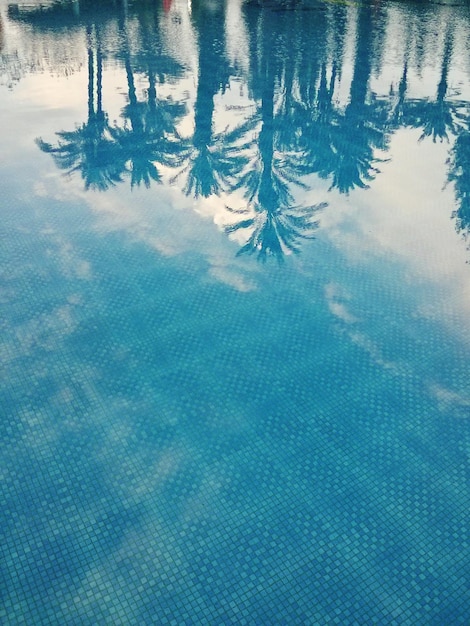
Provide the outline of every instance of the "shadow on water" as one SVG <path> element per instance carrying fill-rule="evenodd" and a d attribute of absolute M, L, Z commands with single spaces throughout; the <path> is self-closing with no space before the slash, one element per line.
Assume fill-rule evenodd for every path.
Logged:
<path fill-rule="evenodd" d="M 240 5 L 241 23 L 246 35 L 246 60 L 243 69 L 233 60 L 227 40 L 230 35 L 228 4 L 194 0 L 189 6 L 188 27 L 192 35 L 197 56 L 184 61 L 169 43 L 169 25 L 182 21 L 181 6 L 142 1 L 99 4 L 79 0 L 38 5 L 9 5 L 8 19 L 27 25 L 57 46 L 72 31 L 83 33 L 88 67 L 88 119 L 73 130 L 59 130 L 55 143 L 39 138 L 37 143 L 67 175 L 80 175 L 86 190 L 103 191 L 128 181 L 131 188 L 166 183 L 180 188 L 185 195 L 201 200 L 218 195 L 226 208 L 225 232 L 238 240 L 246 236 L 238 254 L 255 254 L 260 260 L 300 252 L 301 240 L 313 238 L 321 211 L 327 206 L 327 191 L 322 201 L 305 205 L 296 199 L 299 193 L 307 194 L 314 178 L 327 180 L 329 191 L 347 195 L 367 189 L 380 173 L 380 165 L 389 159 L 390 138 L 402 128 L 418 128 L 420 141 L 449 142 L 448 180 L 453 183 L 458 205 L 453 217 L 457 231 L 467 237 L 469 229 L 469 106 L 448 86 L 454 47 L 454 21 L 445 20 L 435 95 L 416 97 L 409 85 L 420 72 L 431 43 L 419 21 L 421 8 L 402 3 L 405 16 L 401 78 L 391 85 L 388 95 L 378 95 L 371 87 L 372 79 L 380 73 L 387 35 L 387 6 L 381 2 L 352 4 L 295 0 L 263 2 L 251 0 Z M 126 77 L 126 101 L 117 120 L 110 123 L 103 84 L 103 63 L 120 66 Z M 233 116 L 224 101 L 236 85 L 241 85 L 249 100 L 242 115 Z M 193 107 L 186 89 L 167 89 L 189 80 L 196 84 Z M 353 41 L 351 62 L 347 66 L 346 41 Z"/>

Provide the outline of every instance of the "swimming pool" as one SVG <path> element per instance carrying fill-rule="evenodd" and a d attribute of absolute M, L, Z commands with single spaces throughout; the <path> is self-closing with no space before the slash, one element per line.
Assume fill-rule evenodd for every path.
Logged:
<path fill-rule="evenodd" d="M 217 0 L 116 2 L 49 1 L 14 4 L 0 0 L 1 419 L 0 616 L 4 624 L 154 624 L 465 625 L 470 622 L 468 517 L 470 429 L 470 85 L 467 47 L 470 35 L 470 9 L 467 3 L 270 1 Z"/>

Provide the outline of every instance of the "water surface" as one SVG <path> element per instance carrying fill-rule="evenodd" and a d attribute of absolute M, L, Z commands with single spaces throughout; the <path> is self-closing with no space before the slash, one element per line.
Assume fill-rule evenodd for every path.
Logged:
<path fill-rule="evenodd" d="M 468 517 L 470 428 L 470 83 L 469 76 L 470 6 L 465 3 L 254 1 L 33 2 L 13 4 L 0 0 L 0 209 L 1 397 L 0 616 L 5 624 L 312 624 L 464 625 L 470 622 Z"/>

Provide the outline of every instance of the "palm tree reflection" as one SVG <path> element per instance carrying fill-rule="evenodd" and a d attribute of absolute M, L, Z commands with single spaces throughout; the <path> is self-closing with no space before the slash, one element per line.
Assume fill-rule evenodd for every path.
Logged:
<path fill-rule="evenodd" d="M 411 126 L 422 129 L 420 141 L 430 136 L 434 142 L 438 141 L 448 140 L 449 134 L 455 135 L 456 129 L 455 123 L 456 107 L 456 103 L 451 101 L 446 100 L 448 88 L 448 76 L 450 63 L 452 55 L 453 41 L 453 37 L 450 27 L 446 34 L 442 59 L 440 79 L 435 100 L 417 100 L 410 102 L 408 118 Z"/>
<path fill-rule="evenodd" d="M 145 48 L 147 52 L 137 60 L 143 65 L 148 76 L 149 84 L 147 101 L 139 101 L 137 97 L 134 74 L 125 21 L 120 15 L 121 55 L 126 72 L 128 92 L 128 103 L 122 111 L 124 125 L 109 124 L 102 105 L 102 74 L 103 56 L 101 50 L 101 33 L 97 24 L 87 24 L 88 92 L 88 118 L 86 123 L 72 131 L 62 131 L 57 133 L 59 140 L 56 147 L 38 138 L 37 143 L 43 151 L 51 154 L 58 167 L 70 174 L 79 171 L 87 189 L 104 191 L 129 176 L 132 187 L 142 185 L 149 187 L 152 181 L 163 182 L 159 166 L 176 167 L 181 161 L 181 148 L 175 128 L 178 120 L 186 111 L 185 104 L 168 99 L 161 102 L 156 96 L 157 68 L 164 74 L 179 75 L 182 67 L 161 53 L 161 49 L 146 29 L 149 16 L 144 14 L 141 24 L 145 39 L 153 39 L 153 45 Z"/>
<path fill-rule="evenodd" d="M 247 127 L 243 125 L 231 131 L 214 132 L 215 97 L 219 93 L 224 92 L 229 82 L 231 71 L 226 56 L 226 48 L 224 36 L 224 3 L 219 3 L 215 6 L 203 2 L 196 4 L 192 12 L 192 20 L 198 35 L 198 80 L 195 107 L 194 130 L 192 137 L 186 142 L 185 165 L 173 178 L 174 182 L 182 176 L 186 177 L 183 189 L 185 194 L 198 198 L 232 191 L 237 185 L 237 178 L 248 162 L 244 152 L 248 146 L 242 144 Z"/>
<path fill-rule="evenodd" d="M 329 84 L 327 79 L 326 66 L 323 61 L 318 91 L 310 90 L 311 98 L 302 104 L 306 113 L 299 144 L 303 147 L 306 168 L 323 178 L 331 181 L 330 189 L 336 188 L 341 193 L 347 194 L 355 188 L 367 188 L 368 184 L 379 171 L 377 166 L 382 160 L 376 156 L 376 150 L 386 150 L 388 143 L 388 136 L 386 132 L 386 103 L 372 97 L 368 102 L 368 87 L 371 70 L 373 26 L 370 7 L 360 7 L 358 17 L 357 38 L 353 76 L 350 93 L 350 100 L 344 112 L 334 106 L 332 100 L 337 72 L 336 63 L 333 64 Z M 339 27 L 345 27 L 340 21 Z"/>
<path fill-rule="evenodd" d="M 279 207 L 275 209 L 254 201 L 244 208 L 240 209 L 227 208 L 231 213 L 242 216 L 241 220 L 231 225 L 225 227 L 225 232 L 229 234 L 241 229 L 248 229 L 252 231 L 247 241 L 240 249 L 237 254 L 238 256 L 245 253 L 256 254 L 259 260 L 265 261 L 269 255 L 275 257 L 278 261 L 282 261 L 286 252 L 299 253 L 299 239 L 313 239 L 315 231 L 320 223 L 312 218 L 315 213 L 327 205 L 324 203 L 308 207 L 298 206 Z"/>
<path fill-rule="evenodd" d="M 71 174 L 79 171 L 84 182 L 86 190 L 91 189 L 103 191 L 122 180 L 121 175 L 120 158 L 116 144 L 113 140 L 108 123 L 107 117 L 102 108 L 102 53 L 98 42 L 95 60 L 92 42 L 92 27 L 87 25 L 88 92 L 88 121 L 73 131 L 63 131 L 56 133 L 60 140 L 55 147 L 39 138 L 37 143 L 41 150 L 52 155 L 57 166 Z M 95 96 L 95 64 L 96 66 L 96 99 Z"/>
<path fill-rule="evenodd" d="M 456 230 L 462 234 L 467 241 L 470 236 L 470 131 L 467 129 L 458 136 L 451 150 L 450 157 L 448 161 L 449 167 L 448 179 L 455 184 L 455 192 L 458 204 L 458 209 L 452 214 L 455 221 Z"/>
<path fill-rule="evenodd" d="M 1 53 L 4 47 L 4 35 L 3 26 L 2 17 L 0 14 L 0 51 Z"/>
<path fill-rule="evenodd" d="M 29 22 L 42 30 L 50 27 L 57 15 L 63 24 L 85 25 L 88 66 L 88 113 L 86 122 L 74 130 L 58 132 L 56 145 L 37 139 L 40 149 L 50 154 L 60 169 L 81 174 L 86 189 L 105 190 L 122 181 L 129 181 L 131 188 L 161 183 L 166 176 L 170 182 L 181 181 L 182 193 L 199 199 L 218 194 L 228 206 L 225 233 L 246 237 L 238 254 L 254 254 L 262 261 L 271 256 L 281 260 L 286 253 L 299 253 L 302 239 L 312 239 L 318 226 L 318 215 L 325 203 L 302 206 L 296 198 L 298 190 L 306 189 L 306 176 L 327 180 L 329 187 L 344 195 L 367 187 L 377 175 L 392 134 L 403 128 L 419 128 L 420 140 L 431 138 L 434 142 L 456 138 L 450 150 L 448 179 L 453 182 L 460 207 L 454 215 L 457 230 L 468 237 L 470 218 L 470 134 L 465 103 L 449 96 L 450 73 L 455 34 L 450 20 L 444 32 L 437 89 L 434 98 L 409 98 L 409 84 L 424 54 L 409 26 L 405 27 L 403 67 L 397 86 L 385 97 L 377 98 L 370 88 L 374 59 L 382 59 L 376 50 L 384 44 L 378 16 L 365 5 L 350 10 L 340 5 L 311 6 L 301 2 L 272 3 L 244 2 L 242 11 L 249 39 L 248 46 L 250 74 L 246 83 L 253 110 L 244 122 L 236 125 L 228 114 L 226 129 L 220 130 L 217 102 L 232 84 L 242 79 L 228 62 L 225 37 L 226 3 L 207 0 L 193 2 L 191 20 L 198 42 L 198 69 L 194 111 L 194 131 L 187 138 L 179 125 L 188 112 L 184 95 L 175 100 L 161 97 L 160 88 L 164 83 L 178 84 L 186 71 L 169 52 L 164 38 L 162 10 L 154 4 L 137 0 L 126 11 L 116 10 L 120 46 L 113 53 L 127 74 L 127 101 L 118 121 L 111 124 L 104 110 L 102 94 L 104 24 L 110 15 L 94 10 L 91 2 L 81 0 L 78 9 L 71 17 L 70 6 L 54 3 L 50 10 L 10 11 L 11 18 Z M 356 15 L 356 37 L 349 98 L 340 101 L 350 17 Z M 144 76 L 149 84 L 144 96 L 138 89 L 138 78 Z"/>
<path fill-rule="evenodd" d="M 298 253 L 300 249 L 299 240 L 304 239 L 311 239 L 318 225 L 316 215 L 327 203 L 308 206 L 302 206 L 295 203 L 291 189 L 291 185 L 304 186 L 301 180 L 305 167 L 295 149 L 289 150 L 285 140 L 286 135 L 285 128 L 290 122 L 287 114 L 275 116 L 275 103 L 276 87 L 283 68 L 279 56 L 272 54 L 273 45 L 278 35 L 276 31 L 280 24 L 276 16 L 259 14 L 258 19 L 251 23 L 253 37 L 257 37 L 260 32 L 261 44 L 257 47 L 251 46 L 256 55 L 251 64 L 259 69 L 256 75 L 256 89 L 260 91 L 261 127 L 257 141 L 258 149 L 241 179 L 240 185 L 244 190 L 244 196 L 247 201 L 247 206 L 236 209 L 227 207 L 230 213 L 241 218 L 226 227 L 225 232 L 230 233 L 245 229 L 251 230 L 251 234 L 237 254 L 256 254 L 259 260 L 265 261 L 271 255 L 281 262 L 286 252 Z M 260 117 L 257 111 L 251 119 L 256 120 Z M 290 138 L 296 137 L 294 132 Z"/>
<path fill-rule="evenodd" d="M 162 183 L 161 166 L 174 167 L 181 162 L 181 149 L 175 129 L 177 119 L 185 113 L 185 106 L 181 103 L 170 101 L 159 102 L 157 98 L 156 80 L 156 69 L 159 60 L 163 60 L 163 67 L 168 60 L 157 56 L 160 50 L 148 50 L 143 60 L 143 64 L 147 72 L 149 83 L 147 94 L 147 101 L 138 101 L 127 30 L 125 23 L 121 23 L 121 35 L 128 92 L 128 103 L 121 113 L 125 121 L 124 126 L 114 125 L 109 132 L 119 149 L 122 171 L 130 177 L 131 187 L 143 185 L 149 189 L 151 181 Z M 141 25 L 145 39 L 150 39 L 146 26 L 146 19 L 141 19 Z M 177 74 L 182 69 L 174 63 L 172 69 Z"/>

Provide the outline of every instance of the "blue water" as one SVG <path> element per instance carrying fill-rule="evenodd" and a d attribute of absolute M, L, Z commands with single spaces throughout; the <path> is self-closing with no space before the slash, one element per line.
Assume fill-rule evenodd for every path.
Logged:
<path fill-rule="evenodd" d="M 467 45 L 470 35 L 470 8 L 467 3 L 262 1 L 227 0 L 9 3 L 0 0 L 0 371 L 0 623 L 10 625 L 248 624 L 453 626 L 470 624 L 469 562 L 470 340 L 470 87 Z"/>

